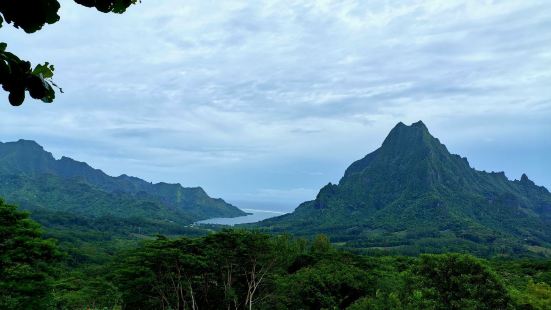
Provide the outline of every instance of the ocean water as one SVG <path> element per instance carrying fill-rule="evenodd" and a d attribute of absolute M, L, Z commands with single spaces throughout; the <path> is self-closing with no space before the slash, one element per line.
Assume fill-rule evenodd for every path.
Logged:
<path fill-rule="evenodd" d="M 264 210 L 252 209 L 242 208 L 241 210 L 252 214 L 233 218 L 215 218 L 199 221 L 195 224 L 211 224 L 228 225 L 232 226 L 238 224 L 252 223 L 260 221 L 269 218 L 285 214 L 285 212 L 278 211 Z"/>
<path fill-rule="evenodd" d="M 293 204 L 284 204 L 261 202 L 239 201 L 237 202 L 231 202 L 244 211 L 252 214 L 244 216 L 232 218 L 215 218 L 199 221 L 195 224 L 211 224 L 228 225 L 232 226 L 237 224 L 254 223 L 269 218 L 278 216 L 292 212 L 294 208 Z"/>

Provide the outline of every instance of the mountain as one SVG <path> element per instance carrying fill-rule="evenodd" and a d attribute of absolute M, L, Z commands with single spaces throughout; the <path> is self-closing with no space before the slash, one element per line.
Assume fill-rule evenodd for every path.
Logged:
<path fill-rule="evenodd" d="M 547 189 L 536 185 L 524 174 L 519 180 L 509 181 L 503 172 L 483 172 L 471 168 L 466 158 L 450 154 L 445 145 L 431 135 L 425 125 L 421 121 L 407 126 L 401 122 L 395 126 L 384 141 L 381 147 L 348 167 L 338 184 L 328 184 L 320 190 L 315 200 L 303 203 L 292 213 L 260 222 L 256 225 L 275 232 L 286 232 L 306 236 L 321 233 L 329 235 L 334 242 L 369 252 L 396 252 L 408 254 L 423 252 L 469 252 L 480 255 L 520 255 L 525 253 L 547 255 L 551 254 L 551 195 Z"/>
<path fill-rule="evenodd" d="M 65 157 L 57 160 L 34 141 L 20 140 L 16 142 L 0 143 L 0 196 L 9 202 L 31 211 L 38 216 L 45 216 L 50 219 L 54 218 L 52 211 L 65 217 L 77 217 L 92 220 L 104 219 L 124 225 L 147 226 L 153 231 L 162 231 L 163 227 L 169 226 L 172 228 L 193 223 L 198 220 L 216 217 L 235 217 L 247 214 L 221 199 L 210 198 L 201 187 L 186 188 L 178 184 L 159 183 L 153 184 L 138 178 L 125 175 L 112 177 L 97 169 L 92 168 L 88 164 Z"/>

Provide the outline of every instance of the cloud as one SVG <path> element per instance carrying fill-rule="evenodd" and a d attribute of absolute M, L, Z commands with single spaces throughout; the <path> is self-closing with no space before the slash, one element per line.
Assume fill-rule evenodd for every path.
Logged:
<path fill-rule="evenodd" d="M 280 195 L 294 201 L 309 200 L 312 192 L 294 189 L 316 189 L 330 181 L 337 182 L 347 165 L 376 148 L 396 122 L 424 120 L 435 134 L 455 152 L 467 156 L 479 169 L 504 170 L 513 178 L 525 171 L 538 183 L 551 187 L 550 160 L 537 154 L 551 150 L 549 137 L 551 114 L 551 22 L 551 9 L 545 1 L 345 1 L 225 1 L 221 2 L 168 0 L 160 2 L 144 1 L 122 15 L 105 15 L 68 2 L 62 7 L 62 21 L 31 36 L 5 26 L 1 31 L 11 50 L 34 62 L 51 61 L 56 65 L 56 81 L 66 92 L 52 105 L 28 102 L 18 110 L 2 104 L 1 140 L 35 139 L 58 156 L 64 155 L 87 161 L 112 174 L 128 173 L 156 181 L 182 182 L 187 185 L 202 185 L 215 196 L 267 200 L 278 199 L 276 194 L 268 197 L 262 189 L 275 188 L 291 194 Z"/>

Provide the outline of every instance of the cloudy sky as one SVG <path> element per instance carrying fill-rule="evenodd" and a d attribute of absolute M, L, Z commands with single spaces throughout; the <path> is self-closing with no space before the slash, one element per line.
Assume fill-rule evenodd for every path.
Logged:
<path fill-rule="evenodd" d="M 377 148 L 391 128 L 399 121 L 410 123 L 421 119 L 452 152 L 468 157 L 471 165 L 480 170 L 505 171 L 508 177 L 517 180 L 524 171 L 537 183 L 551 188 L 551 7 L 547 1 L 467 1 L 461 0 L 405 1 L 270 1 L 144 0 L 123 15 L 108 15 L 76 5 L 71 1 L 62 1 L 61 21 L 31 35 L 9 27 L 1 28 L 1 40 L 9 43 L 9 49 L 34 62 L 50 61 L 56 65 L 55 81 L 65 90 L 52 105 L 27 100 L 21 108 L 10 107 L 5 93 L 0 93 L 0 140 L 34 139 L 57 157 L 64 155 L 86 162 L 115 176 L 124 173 L 155 181 L 179 182 L 185 186 L 203 186 L 209 194 L 234 202 L 247 201 L 275 202 L 290 207 L 314 197 L 321 185 L 338 181 L 347 165 Z"/>

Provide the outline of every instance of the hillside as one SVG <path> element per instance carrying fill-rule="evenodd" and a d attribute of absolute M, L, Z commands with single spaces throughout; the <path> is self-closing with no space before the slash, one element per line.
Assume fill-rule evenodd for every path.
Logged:
<path fill-rule="evenodd" d="M 422 121 L 408 126 L 400 123 L 393 128 L 380 148 L 349 166 L 338 184 L 329 184 L 321 189 L 315 200 L 302 203 L 293 213 L 262 221 L 256 225 L 274 232 L 287 232 L 303 236 L 321 233 L 329 235 L 334 242 L 371 252 L 377 251 L 406 253 L 464 251 L 482 255 L 509 255 L 536 254 L 548 255 L 551 251 L 551 195 L 547 189 L 536 185 L 524 174 L 519 180 L 509 181 L 503 172 L 489 173 L 471 168 L 466 158 L 450 154 L 445 145 L 431 135 Z"/>
<path fill-rule="evenodd" d="M 118 219 L 138 219 L 145 226 L 151 226 L 152 231 L 163 231 L 163 225 L 177 226 L 190 224 L 198 220 L 216 217 L 232 217 L 246 215 L 242 211 L 220 199 L 210 198 L 201 187 L 186 188 L 178 184 L 159 183 L 153 184 L 138 178 L 125 175 L 112 177 L 97 169 L 92 168 L 88 164 L 65 157 L 57 160 L 34 141 L 20 140 L 16 142 L 0 143 L 0 197 L 36 214 L 60 213 L 92 219 L 107 217 Z"/>

